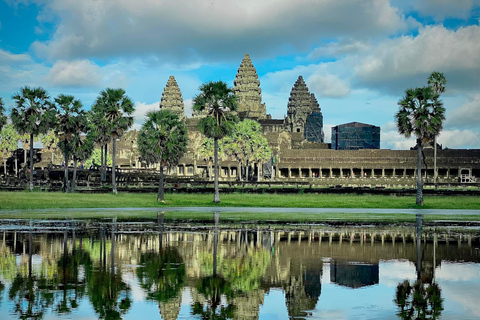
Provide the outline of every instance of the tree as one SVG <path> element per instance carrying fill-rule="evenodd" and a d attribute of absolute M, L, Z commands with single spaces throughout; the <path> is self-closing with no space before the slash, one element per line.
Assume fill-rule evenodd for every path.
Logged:
<path fill-rule="evenodd" d="M 13 125 L 20 134 L 30 134 L 30 191 L 33 191 L 33 147 L 34 137 L 47 132 L 55 121 L 55 110 L 50 103 L 48 93 L 41 87 L 33 88 L 26 86 L 21 89 L 20 92 L 13 96 L 13 100 L 15 100 L 16 106 L 12 111 L 11 118 Z"/>
<path fill-rule="evenodd" d="M 417 187 L 416 204 L 423 206 L 423 187 L 421 170 L 423 143 L 430 140 L 441 131 L 443 124 L 445 110 L 442 101 L 438 99 L 439 96 L 429 87 L 423 87 L 419 88 L 407 89 L 404 98 L 398 102 L 399 110 L 395 116 L 397 127 L 400 134 L 408 138 L 413 135 L 416 136 L 417 150 Z"/>
<path fill-rule="evenodd" d="M 7 124 L 7 118 L 4 114 L 5 110 L 4 107 L 3 100 L 4 99 L 0 98 L 0 130 L 2 130 L 3 126 Z"/>
<path fill-rule="evenodd" d="M 69 191 L 68 180 L 68 172 L 69 152 L 71 152 L 74 147 L 74 140 L 79 138 L 80 134 L 86 131 L 88 127 L 87 117 L 85 112 L 82 108 L 81 102 L 70 95 L 66 95 L 60 94 L 55 100 L 55 104 L 57 108 L 57 120 L 56 133 L 59 137 L 59 146 L 62 150 L 64 154 L 65 169 L 64 180 L 64 184 L 63 188 L 65 193 Z"/>
<path fill-rule="evenodd" d="M 447 82 L 445 77 L 443 73 L 437 72 L 432 72 L 432 73 L 428 79 L 427 84 L 433 89 L 436 94 L 440 95 L 440 94 L 445 92 L 446 88 L 445 87 Z M 436 184 L 438 175 L 437 172 L 437 167 L 436 163 L 437 157 L 437 143 L 436 139 L 437 137 L 435 134 L 434 139 L 434 184 Z"/>
<path fill-rule="evenodd" d="M 0 132 L 0 149 L 2 156 L 4 160 L 4 174 L 7 175 L 6 161 L 8 156 L 13 152 L 17 150 L 18 144 L 19 136 L 12 124 L 6 124 Z"/>
<path fill-rule="evenodd" d="M 87 168 L 89 168 L 93 165 L 101 165 L 101 161 L 103 160 L 103 154 L 101 149 L 94 149 L 90 157 L 84 162 L 84 166 Z M 112 165 L 112 160 L 110 156 L 108 155 L 106 163 L 106 165 Z M 96 138 L 96 137 L 97 136 L 93 137 Z"/>
<path fill-rule="evenodd" d="M 237 121 L 237 117 L 232 112 L 236 111 L 237 107 L 237 101 L 232 89 L 228 87 L 225 82 L 220 81 L 216 82 L 209 82 L 200 86 L 201 93 L 196 96 L 193 101 L 193 110 L 202 113 L 206 112 L 206 116 L 199 121 L 199 130 L 206 136 L 214 139 L 214 185 L 215 189 L 214 196 L 214 203 L 220 203 L 218 180 L 218 142 L 233 131 L 234 126 Z"/>
<path fill-rule="evenodd" d="M 268 141 L 263 135 L 261 126 L 257 121 L 246 119 L 235 124 L 235 129 L 231 135 L 226 137 L 223 142 L 225 153 L 235 158 L 239 163 L 239 173 L 240 181 L 242 178 L 242 165 L 246 164 L 246 173 L 247 181 L 249 176 L 248 169 L 251 162 L 258 163 L 258 178 L 260 178 L 260 170 L 261 162 L 270 159 L 271 155 L 271 151 L 268 145 Z"/>
<path fill-rule="evenodd" d="M 95 137 L 94 133 L 90 131 L 91 132 L 83 132 L 87 134 L 84 136 L 79 135 L 75 136 L 72 142 L 72 154 L 74 161 L 74 171 L 72 180 L 71 185 L 71 191 L 73 192 L 75 191 L 76 183 L 78 162 L 82 162 L 90 158 L 93 153 L 94 148 L 95 144 Z M 87 126 L 87 130 L 89 130 Z"/>
<path fill-rule="evenodd" d="M 95 135 L 95 142 L 100 145 L 100 149 L 99 158 L 100 162 L 95 163 L 100 164 L 101 168 L 101 180 L 102 182 L 106 180 L 106 167 L 112 163 L 106 158 L 111 159 L 107 153 L 107 145 L 111 140 L 111 136 L 109 132 L 109 124 L 105 116 L 104 104 L 100 103 L 97 98 L 97 103 L 93 106 L 91 112 L 89 112 L 89 121 L 94 129 Z"/>
<path fill-rule="evenodd" d="M 57 147 L 58 140 L 58 136 L 56 135 L 54 130 L 50 130 L 45 134 L 41 134 L 40 137 L 40 141 L 42 142 L 43 146 L 48 148 L 51 152 L 52 157 L 51 162 L 53 165 L 54 161 L 54 154 Z"/>
<path fill-rule="evenodd" d="M 107 131 L 101 133 L 103 134 L 109 135 L 112 141 L 112 190 L 114 194 L 117 194 L 115 165 L 116 155 L 116 140 L 127 130 L 133 125 L 133 118 L 134 106 L 132 101 L 126 94 L 125 90 L 121 89 L 117 89 L 107 88 L 101 92 L 94 105 L 92 106 L 92 110 L 101 126 Z"/>
<path fill-rule="evenodd" d="M 157 197 L 157 201 L 164 201 L 164 174 L 163 170 L 164 166 L 172 167 L 176 165 L 185 152 L 187 147 L 188 137 L 187 131 L 183 122 L 179 119 L 178 115 L 169 110 L 161 110 L 147 113 L 147 120 L 142 127 L 137 140 L 139 150 L 143 159 L 150 163 L 158 163 L 160 167 L 160 177 Z"/>

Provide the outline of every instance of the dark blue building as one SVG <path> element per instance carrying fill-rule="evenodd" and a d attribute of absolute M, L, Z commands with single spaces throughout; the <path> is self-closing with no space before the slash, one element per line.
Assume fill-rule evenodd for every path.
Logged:
<path fill-rule="evenodd" d="M 380 127 L 372 125 L 356 122 L 352 122 L 332 127 L 332 138 L 331 148 L 337 150 L 348 150 L 371 149 L 380 149 Z"/>

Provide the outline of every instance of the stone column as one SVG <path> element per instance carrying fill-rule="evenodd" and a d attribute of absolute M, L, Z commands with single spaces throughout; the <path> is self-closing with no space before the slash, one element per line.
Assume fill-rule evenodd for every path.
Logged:
<path fill-rule="evenodd" d="M 371 178 L 374 178 L 375 177 L 374 173 L 374 169 L 372 167 L 371 172 Z"/>
<path fill-rule="evenodd" d="M 310 166 L 309 169 L 309 178 L 312 178 L 312 170 Z"/>
<path fill-rule="evenodd" d="M 194 158 L 193 165 L 193 175 L 196 175 L 197 173 L 197 163 L 196 158 Z"/>
<path fill-rule="evenodd" d="M 393 170 L 392 177 L 395 178 L 396 176 L 396 170 L 394 167 Z"/>
<path fill-rule="evenodd" d="M 291 178 L 291 167 L 288 167 L 288 178 Z"/>
<path fill-rule="evenodd" d="M 361 178 L 364 178 L 364 171 L 362 166 L 361 169 Z"/>
<path fill-rule="evenodd" d="M 330 178 L 334 177 L 333 176 L 333 171 L 331 167 L 329 168 L 330 172 Z"/>
<path fill-rule="evenodd" d="M 449 179 L 450 177 L 450 168 L 447 168 L 446 174 L 446 178 Z"/>
<path fill-rule="evenodd" d="M 403 178 L 406 178 L 406 170 L 408 169 L 404 168 L 403 171 Z"/>
<path fill-rule="evenodd" d="M 320 167 L 319 170 L 319 178 L 323 178 L 322 173 L 322 167 Z"/>
<path fill-rule="evenodd" d="M 343 178 L 343 168 L 338 169 L 340 170 L 340 178 Z"/>
<path fill-rule="evenodd" d="M 385 178 L 385 170 L 386 169 L 382 168 L 382 178 Z"/>

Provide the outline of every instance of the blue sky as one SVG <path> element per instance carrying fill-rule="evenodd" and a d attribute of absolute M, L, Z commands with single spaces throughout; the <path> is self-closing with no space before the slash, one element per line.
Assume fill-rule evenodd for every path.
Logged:
<path fill-rule="evenodd" d="M 282 118 L 286 114 L 289 94 L 296 79 L 302 74 L 311 92 L 315 93 L 323 112 L 326 138 L 329 142 L 331 126 L 353 121 L 358 121 L 381 126 L 381 148 L 405 149 L 415 144 L 412 139 L 406 139 L 397 133 L 393 117 L 398 108 L 397 103 L 408 87 L 423 86 L 432 71 L 443 72 L 447 79 L 447 91 L 442 97 L 447 110 L 445 126 L 438 142 L 449 148 L 480 148 L 480 0 L 297 0 L 293 1 L 259 0 L 174 0 L 81 0 L 0 0 L 0 94 L 9 110 L 12 106 L 11 96 L 23 86 L 43 86 L 53 98 L 61 93 L 75 95 L 88 110 L 99 92 L 108 87 L 123 87 L 136 104 L 136 129 L 141 126 L 145 113 L 157 107 L 169 76 L 174 75 L 182 92 L 188 116 L 191 112 L 191 100 L 202 82 L 222 80 L 232 85 L 238 68 L 245 53 L 249 53 L 258 73 L 264 102 L 273 118 Z"/>

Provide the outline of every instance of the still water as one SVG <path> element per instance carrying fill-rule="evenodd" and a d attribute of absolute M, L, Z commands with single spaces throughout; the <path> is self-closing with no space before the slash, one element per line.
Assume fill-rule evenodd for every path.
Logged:
<path fill-rule="evenodd" d="M 412 225 L 379 227 L 375 226 L 338 227 L 317 225 L 257 226 L 253 223 L 223 224 L 217 213 L 211 225 L 163 222 L 163 214 L 155 221 L 130 222 L 112 221 L 0 221 L 0 319 L 186 319 L 416 319 L 480 319 L 480 230 L 476 228 L 424 225 L 421 216 L 417 216 L 417 223 Z"/>

